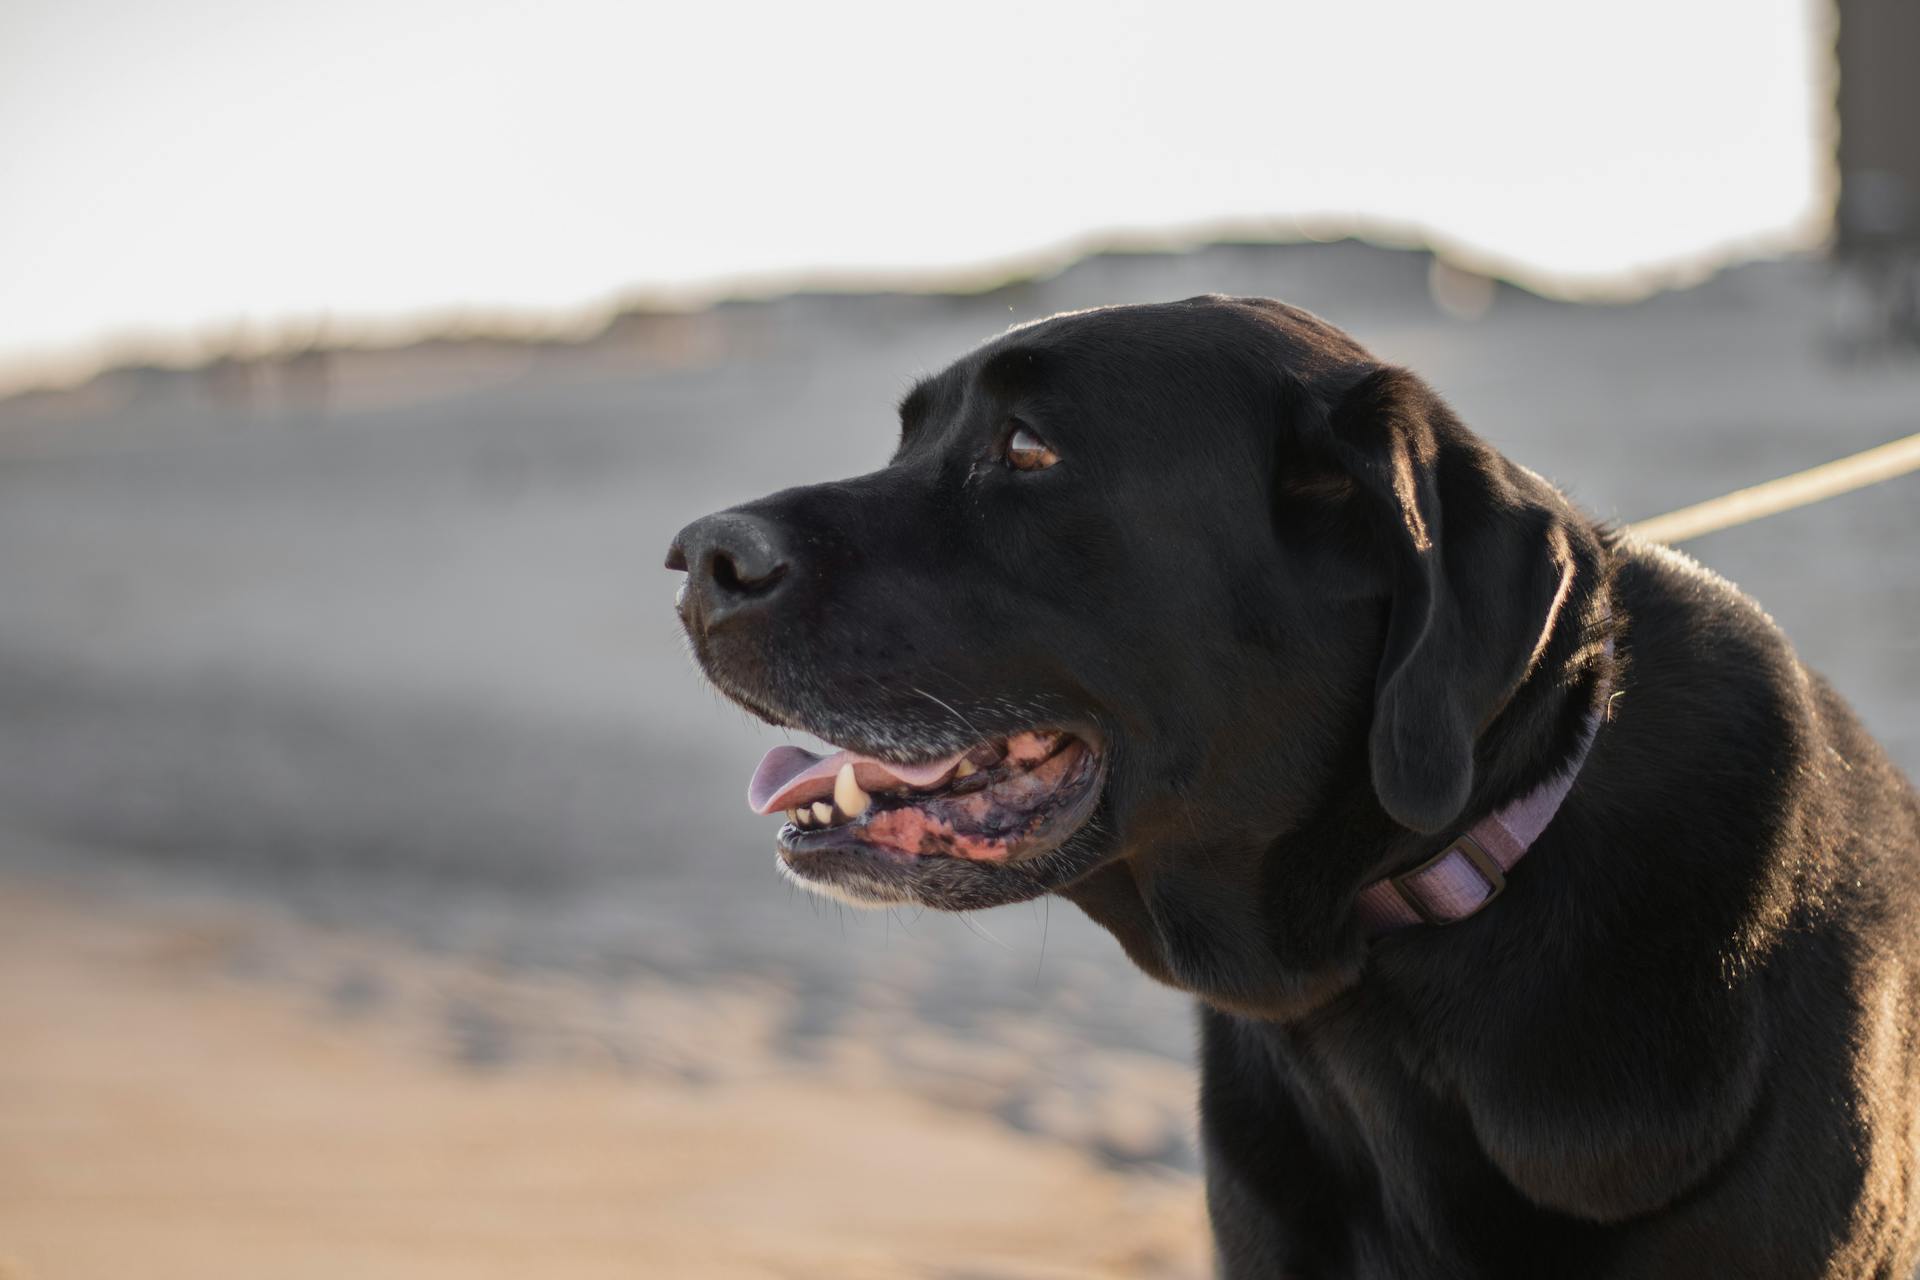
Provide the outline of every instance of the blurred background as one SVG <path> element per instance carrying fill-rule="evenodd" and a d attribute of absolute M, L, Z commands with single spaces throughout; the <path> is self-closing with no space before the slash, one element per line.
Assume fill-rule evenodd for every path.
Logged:
<path fill-rule="evenodd" d="M 0 21 L 0 1276 L 1203 1276 L 1206 1266 L 1194 1147 L 1189 1012 L 1064 902 L 962 917 L 854 912 L 795 893 L 774 871 L 771 824 L 745 811 L 744 780 L 775 735 L 703 688 L 680 646 L 663 548 L 687 519 L 781 486 L 880 466 L 911 380 L 1010 325 L 1065 309 L 1220 292 L 1273 295 L 1318 312 L 1433 381 L 1477 430 L 1604 517 L 1627 522 L 1920 431 L 1920 10 L 1902 0 L 1623 0 L 1601 9 L 1523 3 L 763 4 L 9 0 Z M 1920 760 L 1920 487 L 1911 477 L 1685 545 L 1757 596 L 1912 773 Z"/>

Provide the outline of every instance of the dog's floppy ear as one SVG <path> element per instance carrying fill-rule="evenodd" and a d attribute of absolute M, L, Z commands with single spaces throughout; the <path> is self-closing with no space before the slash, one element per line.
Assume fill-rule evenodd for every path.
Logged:
<path fill-rule="evenodd" d="M 1571 578 L 1571 553 L 1559 518 L 1545 500 L 1545 483 L 1516 467 L 1466 430 L 1429 386 L 1404 369 L 1385 367 L 1372 371 L 1343 395 L 1324 422 L 1332 462 L 1353 481 L 1368 524 L 1391 566 L 1391 612 L 1376 681 L 1369 743 L 1372 775 L 1377 797 L 1392 818 L 1417 832 L 1439 832 L 1459 819 L 1474 789 L 1476 743 L 1536 661 Z"/>

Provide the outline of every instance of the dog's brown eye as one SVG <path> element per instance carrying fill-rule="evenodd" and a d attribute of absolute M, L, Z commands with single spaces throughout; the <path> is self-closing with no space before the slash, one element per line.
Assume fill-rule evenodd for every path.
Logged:
<path fill-rule="evenodd" d="M 1013 469 L 1023 471 L 1035 471 L 1047 469 L 1059 461 L 1058 455 L 1028 429 L 1022 426 L 1014 429 L 1008 439 L 1005 454 L 1007 464 Z"/>

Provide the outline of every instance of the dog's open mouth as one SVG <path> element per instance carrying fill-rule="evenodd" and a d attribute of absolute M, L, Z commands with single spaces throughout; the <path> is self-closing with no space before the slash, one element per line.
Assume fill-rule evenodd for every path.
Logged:
<path fill-rule="evenodd" d="M 1056 847 L 1086 821 L 1099 798 L 1100 754 L 1086 739 L 1060 730 L 1029 730 L 981 743 L 962 752 L 909 765 L 890 763 L 849 750 L 822 757 L 794 746 L 775 747 L 761 762 L 749 786 L 749 804 L 761 815 L 785 811 L 788 821 L 778 836 L 783 854 L 855 848 L 897 859 L 944 857 L 984 863 L 1008 863 Z"/>

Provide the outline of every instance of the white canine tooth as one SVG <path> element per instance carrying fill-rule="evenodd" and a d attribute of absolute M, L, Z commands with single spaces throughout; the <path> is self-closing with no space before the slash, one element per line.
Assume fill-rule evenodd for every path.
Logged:
<path fill-rule="evenodd" d="M 852 762 L 843 764 L 836 777 L 833 796 L 835 805 L 849 819 L 856 818 L 864 812 L 870 803 L 870 795 L 857 783 Z"/>
<path fill-rule="evenodd" d="M 811 807 L 812 814 L 816 821 L 825 825 L 831 821 L 833 814 L 832 806 L 825 802 L 814 802 Z"/>
<path fill-rule="evenodd" d="M 789 811 L 790 817 L 797 827 L 804 829 L 812 825 L 810 811 L 803 806 Z"/>
<path fill-rule="evenodd" d="M 956 768 L 954 775 L 955 779 L 969 777 L 978 771 L 976 766 L 969 760 L 963 759 Z"/>
<path fill-rule="evenodd" d="M 796 825 L 802 825 L 801 813 L 798 808 L 790 808 L 785 811 L 788 821 Z"/>

